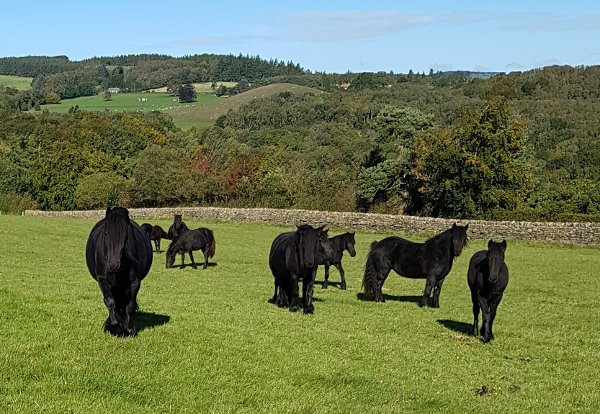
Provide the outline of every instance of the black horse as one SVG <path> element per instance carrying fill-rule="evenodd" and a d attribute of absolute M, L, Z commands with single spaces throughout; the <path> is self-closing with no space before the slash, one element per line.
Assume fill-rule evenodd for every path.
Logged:
<path fill-rule="evenodd" d="M 161 239 L 168 239 L 168 235 L 160 226 L 156 225 L 151 228 L 153 229 L 152 230 L 150 236 L 150 240 L 155 242 L 156 253 L 161 253 L 160 246 Z"/>
<path fill-rule="evenodd" d="M 479 251 L 473 255 L 470 261 L 467 278 L 472 298 L 474 319 L 473 326 L 473 336 L 478 336 L 478 316 L 481 309 L 483 319 L 482 328 L 483 342 L 486 343 L 493 339 L 492 325 L 496 315 L 496 311 L 508 283 L 509 275 L 507 266 L 504 260 L 507 245 L 505 239 L 500 243 L 496 243 L 490 240 L 488 244 L 488 250 Z"/>
<path fill-rule="evenodd" d="M 317 269 L 317 257 L 320 251 L 327 256 L 331 256 L 331 249 L 327 241 L 326 231 L 323 230 L 324 226 L 316 229 L 309 225 L 300 225 L 295 232 L 282 233 L 275 238 L 272 244 L 269 257 L 269 266 L 274 277 L 275 289 L 273 300 L 279 307 L 289 307 L 290 312 L 296 312 L 298 308 L 298 302 L 299 279 L 303 278 L 303 310 L 305 314 L 314 314 L 314 307 L 312 301 L 315 277 Z"/>
<path fill-rule="evenodd" d="M 145 231 L 148 235 L 150 238 L 152 231 L 153 227 L 151 224 L 147 223 L 144 223 L 140 225 L 141 229 Z"/>
<path fill-rule="evenodd" d="M 199 228 L 195 230 L 184 230 L 170 245 L 166 254 L 166 268 L 171 268 L 175 260 L 176 254 L 180 253 L 182 258 L 181 269 L 184 269 L 184 264 L 185 252 L 189 253 L 193 268 L 198 269 L 193 257 L 192 251 L 202 250 L 204 255 L 204 262 L 203 269 L 208 268 L 208 257 L 212 258 L 214 256 L 216 247 L 215 240 L 212 230 L 205 228 Z"/>
<path fill-rule="evenodd" d="M 419 307 L 427 306 L 432 289 L 433 289 L 433 298 L 431 307 L 438 308 L 440 291 L 445 278 L 450 271 L 455 257 L 459 256 L 467 242 L 467 233 L 468 225 L 463 227 L 455 224 L 451 228 L 432 238 L 423 243 L 416 243 L 397 237 L 389 237 L 372 244 L 368 254 L 363 283 L 364 292 L 366 296 L 372 296 L 375 302 L 385 302 L 382 287 L 391 269 L 402 276 L 415 279 L 426 278 L 426 286 Z"/>
<path fill-rule="evenodd" d="M 118 337 L 134 336 L 137 334 L 133 322 L 137 308 L 136 298 L 141 285 L 141 281 L 149 272 L 152 262 L 152 249 L 149 238 L 139 225 L 130 219 L 127 209 L 120 207 L 106 209 L 106 216 L 95 225 L 91 232 L 86 245 L 86 262 L 90 273 L 98 283 L 103 295 L 105 304 L 109 312 L 109 316 L 104 325 L 104 330 Z"/>
<path fill-rule="evenodd" d="M 182 219 L 181 215 L 175 215 L 174 218 L 174 222 L 170 227 L 166 238 L 173 241 L 186 230 L 188 230 L 188 228 L 186 224 L 182 221 Z"/>
<path fill-rule="evenodd" d="M 326 256 L 320 251 L 317 260 L 317 265 L 325 265 L 325 281 L 321 288 L 326 289 L 328 286 L 329 272 L 329 268 L 332 264 L 337 268 L 341 276 L 341 284 L 340 288 L 345 291 L 346 287 L 346 284 L 344 271 L 341 264 L 344 250 L 348 251 L 351 257 L 355 257 L 356 253 L 355 248 L 355 233 L 346 233 L 326 239 L 331 249 L 331 255 Z"/>

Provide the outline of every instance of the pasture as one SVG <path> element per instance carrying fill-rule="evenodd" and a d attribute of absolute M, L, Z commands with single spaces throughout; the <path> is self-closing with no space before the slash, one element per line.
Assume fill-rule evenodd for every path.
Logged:
<path fill-rule="evenodd" d="M 10 87 L 15 88 L 22 91 L 30 89 L 33 78 L 16 76 L 0 75 L 0 87 Z"/>
<path fill-rule="evenodd" d="M 197 94 L 197 98 L 195 102 L 189 103 L 179 103 L 177 98 L 166 93 L 121 93 L 112 95 L 111 101 L 105 101 L 102 94 L 65 100 L 62 100 L 60 104 L 51 104 L 41 105 L 42 109 L 47 109 L 51 112 L 66 113 L 72 107 L 78 105 L 80 110 L 93 111 L 101 111 L 108 110 L 112 112 L 133 111 L 167 111 L 176 108 L 183 108 L 210 103 L 221 99 L 211 94 Z M 138 99 L 146 99 L 146 101 L 138 101 Z"/>
<path fill-rule="evenodd" d="M 238 412 L 301 413 L 460 413 L 464 412 L 509 413 L 600 413 L 599 360 L 600 342 L 599 249 L 509 241 L 506 256 L 511 278 L 494 325 L 495 340 L 488 345 L 467 335 L 472 324 L 471 301 L 466 276 L 469 258 L 488 243 L 473 240 L 456 260 L 440 294 L 440 309 L 418 308 L 425 281 L 404 279 L 392 273 L 384 285 L 386 304 L 364 300 L 361 285 L 366 255 L 371 241 L 390 235 L 356 232 L 356 258 L 345 254 L 343 262 L 348 288 L 340 291 L 338 272 L 332 268 L 329 288 L 322 291 L 323 269 L 319 269 L 314 297 L 315 315 L 292 313 L 269 302 L 273 295 L 273 279 L 268 266 L 269 247 L 275 236 L 291 227 L 185 220 L 190 228 L 205 226 L 215 231 L 216 253 L 207 270 L 165 268 L 165 253 L 157 255 L 138 295 L 137 338 L 116 338 L 101 331 L 108 314 L 100 290 L 85 266 L 85 243 L 95 221 L 1 215 L 0 222 L 2 245 L 0 268 L 0 308 L 2 336 L 0 347 L 0 411 L 14 413 Z M 168 228 L 172 220 L 137 220 Z M 406 236 L 417 242 L 424 237 Z"/>

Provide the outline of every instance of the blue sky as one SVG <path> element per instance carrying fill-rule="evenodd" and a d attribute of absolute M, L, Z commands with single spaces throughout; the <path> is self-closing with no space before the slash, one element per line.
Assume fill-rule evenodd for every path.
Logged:
<path fill-rule="evenodd" d="M 600 64 L 600 1 L 516 1 L 512 0 L 491 2 L 451 0 L 393 1 L 378 0 L 364 1 L 242 1 L 132 0 L 93 2 L 65 0 L 54 2 L 31 0 L 25 2 L 9 2 L 3 5 L 3 18 L 0 27 L 0 56 L 66 55 L 74 61 L 95 56 L 147 53 L 158 53 L 176 56 L 205 53 L 253 55 L 298 63 L 309 70 L 332 72 L 391 71 L 397 72 L 440 70 L 509 71 L 530 69 L 554 64 L 587 65 Z"/>

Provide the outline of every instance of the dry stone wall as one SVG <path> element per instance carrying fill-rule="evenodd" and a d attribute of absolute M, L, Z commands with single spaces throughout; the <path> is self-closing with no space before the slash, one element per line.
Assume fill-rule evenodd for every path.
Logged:
<path fill-rule="evenodd" d="M 250 223 L 269 223 L 283 225 L 309 224 L 314 225 L 327 225 L 333 229 L 347 229 L 374 232 L 391 232 L 421 234 L 436 234 L 447 229 L 455 222 L 460 225 L 469 224 L 469 238 L 473 240 L 505 239 L 587 245 L 600 245 L 600 223 L 555 223 L 465 220 L 460 220 L 394 215 L 298 210 L 289 210 L 262 208 L 242 209 L 238 208 L 198 207 L 182 207 L 180 208 L 159 208 L 129 209 L 130 216 L 135 219 L 160 219 L 171 218 L 176 214 L 181 214 L 184 219 L 211 220 Z M 73 218 L 100 220 L 105 214 L 105 210 L 52 212 L 27 210 L 24 215 L 33 216 Z"/>

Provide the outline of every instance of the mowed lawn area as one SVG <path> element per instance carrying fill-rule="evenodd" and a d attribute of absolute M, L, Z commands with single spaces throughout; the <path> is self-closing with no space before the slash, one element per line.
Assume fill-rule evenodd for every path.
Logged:
<path fill-rule="evenodd" d="M 506 256 L 511 278 L 494 325 L 495 340 L 486 345 L 466 334 L 472 322 L 471 303 L 465 275 L 471 254 L 486 247 L 485 241 L 472 241 L 456 262 L 444 285 L 438 309 L 422 309 L 417 306 L 425 281 L 404 279 L 392 273 L 384 286 L 387 303 L 374 303 L 363 298 L 360 285 L 369 243 L 388 235 L 357 232 L 356 258 L 344 257 L 348 291 L 339 290 L 339 273 L 332 267 L 330 289 L 315 288 L 315 315 L 293 314 L 270 303 L 274 282 L 267 263 L 270 245 L 276 235 L 292 227 L 185 220 L 190 228 L 205 226 L 215 230 L 216 254 L 207 270 L 165 269 L 165 254 L 155 254 L 153 266 L 139 293 L 138 337 L 118 339 L 101 331 L 108 314 L 98 287 L 85 266 L 85 242 L 96 221 L 12 216 L 0 216 L 0 313 L 2 339 L 0 343 L 0 411 L 10 413 L 213 413 L 466 413 L 600 413 L 600 298 L 600 249 L 509 241 Z M 171 220 L 144 220 L 167 229 Z M 317 281 L 323 281 L 323 269 L 319 270 Z M 406 236 L 421 242 L 423 237 Z"/>

